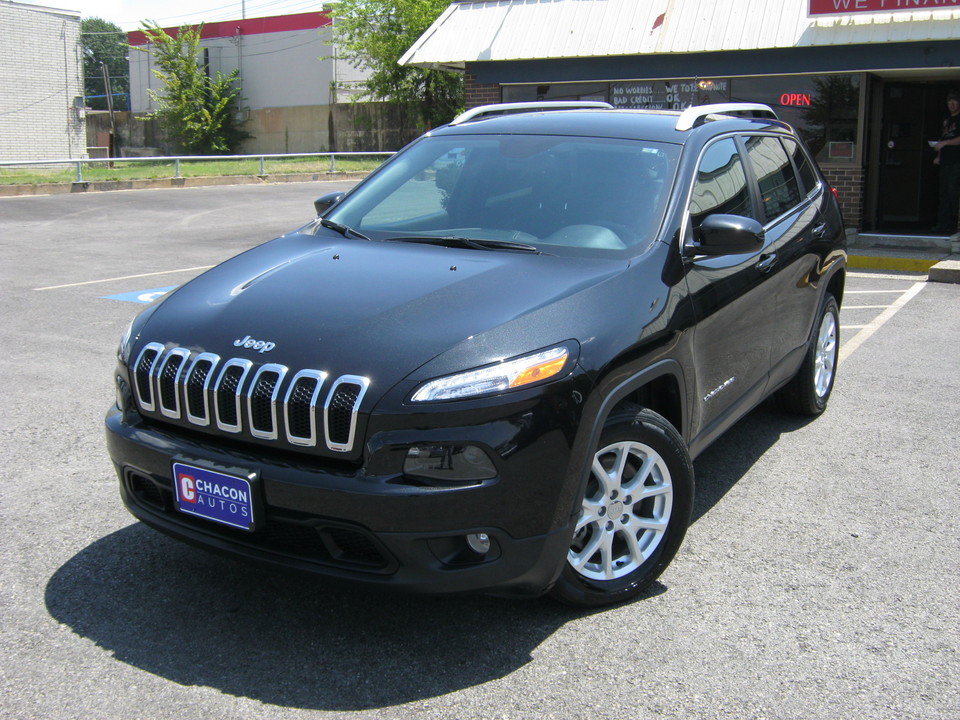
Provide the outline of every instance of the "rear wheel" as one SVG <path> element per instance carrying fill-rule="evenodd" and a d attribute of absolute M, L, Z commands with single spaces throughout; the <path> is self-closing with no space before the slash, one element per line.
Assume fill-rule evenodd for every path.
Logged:
<path fill-rule="evenodd" d="M 679 547 L 690 519 L 693 496 L 693 469 L 682 438 L 668 421 L 651 410 L 633 408 L 616 412 L 607 420 L 593 458 L 590 476 L 582 499 L 574 533 L 563 570 L 552 592 L 559 599 L 576 605 L 595 606 L 619 602 L 632 598 L 649 586 L 667 566 Z"/>
<path fill-rule="evenodd" d="M 839 352 L 839 308 L 832 295 L 827 295 L 820 312 L 816 331 L 800 369 L 791 381 L 779 391 L 778 396 L 781 405 L 788 411 L 803 415 L 815 416 L 823 412 L 827 405 L 834 383 Z"/>

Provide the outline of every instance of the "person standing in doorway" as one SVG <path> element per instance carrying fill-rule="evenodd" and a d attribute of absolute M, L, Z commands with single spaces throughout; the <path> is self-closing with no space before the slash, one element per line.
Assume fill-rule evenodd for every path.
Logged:
<path fill-rule="evenodd" d="M 938 165 L 940 173 L 939 209 L 935 232 L 953 234 L 958 230 L 958 206 L 960 206 L 960 93 L 954 91 L 949 93 L 946 101 L 949 114 L 943 121 L 941 138 L 934 148 L 936 152 L 934 163 Z"/>

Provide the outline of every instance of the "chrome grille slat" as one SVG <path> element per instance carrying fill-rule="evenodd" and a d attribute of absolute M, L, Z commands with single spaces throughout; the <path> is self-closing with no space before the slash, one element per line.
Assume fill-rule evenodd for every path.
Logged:
<path fill-rule="evenodd" d="M 220 360 L 218 355 L 211 353 L 200 353 L 193 361 L 183 379 L 186 416 L 188 421 L 194 424 L 207 427 L 211 423 L 210 412 L 209 390 L 215 371 Z"/>
<path fill-rule="evenodd" d="M 284 378 L 288 371 L 286 366 L 275 364 L 265 364 L 259 368 L 253 379 L 247 399 L 251 433 L 257 438 L 274 440 L 278 439 L 277 414 L 277 401 Z"/>
<path fill-rule="evenodd" d="M 323 446 L 336 453 L 350 452 L 355 442 L 359 409 L 370 383 L 369 378 L 353 375 L 343 375 L 336 379 L 327 391 L 321 414 L 321 392 L 325 391 L 328 373 L 314 369 L 303 369 L 292 374 L 288 367 L 273 363 L 258 365 L 244 358 L 223 358 L 213 353 L 194 353 L 183 347 L 168 348 L 163 344 L 154 342 L 144 345 L 131 368 L 135 396 L 140 410 L 174 420 L 184 420 L 193 426 L 212 427 L 234 434 L 245 432 L 260 440 L 282 441 L 303 448 Z"/>
<path fill-rule="evenodd" d="M 292 379 L 284 399 L 284 422 L 287 440 L 294 445 L 309 447 L 316 446 L 317 442 L 316 409 L 320 391 L 327 377 L 327 373 L 315 370 L 308 369 L 299 371 Z"/>
<path fill-rule="evenodd" d="M 163 359 L 156 372 L 156 395 L 161 413 L 168 418 L 179 419 L 181 415 L 181 407 L 179 385 L 182 372 L 190 353 L 188 349 L 178 347 L 169 351 Z"/>
<path fill-rule="evenodd" d="M 233 433 L 239 433 L 242 429 L 241 406 L 241 395 L 245 379 L 253 365 L 251 361 L 245 359 L 233 358 L 225 362 L 215 384 L 213 392 L 215 413 L 217 426 L 222 430 Z"/>
<path fill-rule="evenodd" d="M 327 447 L 333 451 L 346 452 L 352 448 L 355 433 L 358 408 L 369 385 L 369 380 L 363 376 L 343 375 L 333 383 L 324 407 L 324 420 Z"/>
<path fill-rule="evenodd" d="M 156 411 L 156 406 L 153 379 L 154 372 L 157 367 L 157 363 L 166 347 L 159 343 L 148 343 L 141 351 L 134 366 L 134 387 L 136 391 L 137 399 L 143 409 L 149 411 Z"/>

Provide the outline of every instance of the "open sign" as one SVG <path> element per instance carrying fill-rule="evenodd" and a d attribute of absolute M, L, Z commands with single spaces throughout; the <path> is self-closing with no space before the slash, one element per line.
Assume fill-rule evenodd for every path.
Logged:
<path fill-rule="evenodd" d="M 783 93 L 780 98 L 780 104 L 784 106 L 810 106 L 811 104 L 812 96 L 807 93 Z"/>

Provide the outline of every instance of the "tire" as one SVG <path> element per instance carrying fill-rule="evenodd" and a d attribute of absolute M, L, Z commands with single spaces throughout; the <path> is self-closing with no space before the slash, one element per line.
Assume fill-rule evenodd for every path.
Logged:
<path fill-rule="evenodd" d="M 814 416 L 821 414 L 825 410 L 834 385 L 839 351 L 839 311 L 837 303 L 832 295 L 827 295 L 820 311 L 813 335 L 802 365 L 795 376 L 782 388 L 778 391 L 778 398 L 782 407 L 787 411 L 801 415 Z"/>
<path fill-rule="evenodd" d="M 614 412 L 605 424 L 594 456 L 591 471 L 563 569 L 551 592 L 560 601 L 579 606 L 601 606 L 632 599 L 648 587 L 664 570 L 677 552 L 690 521 L 694 491 L 693 469 L 685 444 L 677 431 L 665 418 L 650 410 L 634 407 Z"/>

